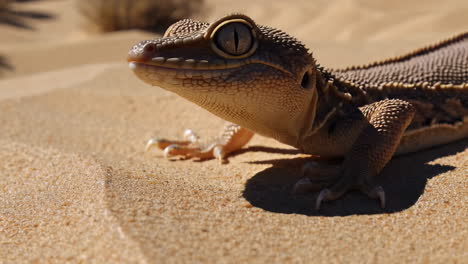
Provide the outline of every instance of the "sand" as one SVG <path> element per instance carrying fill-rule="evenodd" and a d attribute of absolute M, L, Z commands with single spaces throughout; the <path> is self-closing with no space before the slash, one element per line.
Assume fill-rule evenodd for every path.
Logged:
<path fill-rule="evenodd" d="M 221 165 L 215 160 L 201 162 L 164 159 L 160 151 L 143 152 L 146 140 L 153 136 L 178 137 L 185 128 L 191 128 L 204 136 L 216 135 L 224 122 L 198 107 L 164 90 L 144 84 L 133 75 L 125 63 L 126 52 L 135 42 L 153 37 L 150 33 L 128 31 L 99 35 L 83 32 L 83 22 L 75 10 L 73 0 L 57 1 L 33 1 L 17 5 L 21 9 L 49 14 L 50 19 L 24 19 L 33 30 L 0 23 L 0 191 L 0 263 L 53 263 L 74 262 L 119 263 L 398 263 L 468 263 L 468 157 L 468 140 L 393 159 L 379 178 L 388 195 L 388 208 L 384 211 L 373 201 L 358 193 L 350 193 L 338 201 L 327 203 L 319 213 L 313 209 L 314 194 L 295 196 L 290 194 L 291 187 L 300 176 L 300 167 L 308 158 L 289 147 L 260 136 L 254 137 L 247 149 L 230 158 L 230 164 Z M 465 0 L 438 1 L 374 1 L 370 0 L 302 1 L 212 1 L 207 1 L 207 19 L 211 21 L 226 13 L 245 12 L 260 23 L 284 29 L 300 39 L 311 49 L 321 64 L 336 67 L 388 57 L 466 30 L 468 5 Z"/>

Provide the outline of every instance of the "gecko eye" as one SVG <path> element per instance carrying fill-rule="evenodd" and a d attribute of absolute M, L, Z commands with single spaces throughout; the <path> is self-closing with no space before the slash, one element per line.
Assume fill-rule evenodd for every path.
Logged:
<path fill-rule="evenodd" d="M 212 37 L 213 49 L 220 55 L 227 58 L 243 58 L 248 56 L 254 52 L 257 45 L 254 33 L 250 25 L 243 21 L 228 21 L 218 26 L 213 32 Z"/>
<path fill-rule="evenodd" d="M 243 55 L 249 50 L 252 45 L 253 39 L 250 28 L 246 25 L 242 23 L 231 23 L 224 26 L 218 30 L 215 36 L 215 41 L 217 46 L 223 51 L 231 55 L 236 56 Z"/>

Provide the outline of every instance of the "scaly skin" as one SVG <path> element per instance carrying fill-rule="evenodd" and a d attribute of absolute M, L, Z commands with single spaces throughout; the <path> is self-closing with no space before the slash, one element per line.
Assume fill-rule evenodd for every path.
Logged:
<path fill-rule="evenodd" d="M 130 50 L 128 58 L 129 64 L 137 76 L 144 81 L 176 93 L 230 122 L 220 137 L 203 142 L 191 131 L 186 132 L 187 141 L 152 139 L 148 144 L 148 148 L 155 145 L 164 150 L 166 155 L 180 155 L 188 157 L 209 158 L 215 157 L 223 161 L 227 155 L 245 145 L 255 133 L 274 138 L 297 148 L 303 152 L 326 157 L 343 157 L 343 163 L 337 166 L 306 163 L 303 168 L 304 178 L 296 184 L 295 191 L 321 190 L 316 201 L 316 209 L 320 208 L 322 201 L 337 199 L 350 189 L 358 189 L 372 198 L 378 198 L 385 207 L 385 194 L 382 187 L 374 185 L 374 180 L 394 154 L 411 152 L 468 137 L 468 32 L 453 38 L 397 58 L 362 66 L 356 66 L 338 70 L 328 70 L 318 65 L 312 55 L 299 41 L 276 29 L 258 25 L 247 16 L 236 14 L 222 18 L 211 24 L 186 19 L 173 24 L 161 39 L 140 42 Z"/>

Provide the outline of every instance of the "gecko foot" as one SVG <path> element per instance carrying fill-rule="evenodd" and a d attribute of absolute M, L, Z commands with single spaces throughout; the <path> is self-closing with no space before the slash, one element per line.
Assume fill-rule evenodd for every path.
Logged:
<path fill-rule="evenodd" d="M 320 210 L 321 204 L 325 201 L 335 200 L 341 197 L 345 192 L 343 191 L 331 191 L 330 189 L 326 188 L 322 190 L 321 190 L 316 200 L 315 207 L 316 210 Z M 366 188 L 359 188 L 362 192 L 366 194 L 369 198 L 374 199 L 378 199 L 380 203 L 380 205 L 382 209 L 386 207 L 385 198 L 385 193 L 382 187 L 381 186 L 377 186 L 375 187 L 370 189 Z"/>
<path fill-rule="evenodd" d="M 331 164 L 321 163 L 315 161 L 312 161 L 305 163 L 301 170 L 301 179 L 296 182 L 292 190 L 292 194 L 302 194 L 308 192 L 314 192 L 330 186 L 337 181 L 340 175 L 340 166 L 335 164 Z"/>
<path fill-rule="evenodd" d="M 224 147 L 222 144 L 217 144 L 216 142 L 209 144 L 204 144 L 199 142 L 199 137 L 196 133 L 189 129 L 184 131 L 184 136 L 185 140 L 178 141 L 176 140 L 170 140 L 158 138 L 153 138 L 148 141 L 145 148 L 147 152 L 154 147 L 158 147 L 164 151 L 164 157 L 169 158 L 175 156 L 181 156 L 187 159 L 193 158 L 204 159 L 216 158 L 222 163 L 226 162 L 225 158 Z"/>
<path fill-rule="evenodd" d="M 380 203 L 381 208 L 385 208 L 385 193 L 382 187 L 373 185 L 362 174 L 359 178 L 349 176 L 354 174 L 346 174 L 343 170 L 341 164 L 333 164 L 321 163 L 314 161 L 306 163 L 301 170 L 302 177 L 294 186 L 292 192 L 294 194 L 300 194 L 308 192 L 314 192 L 319 191 L 315 204 L 316 210 L 319 210 L 323 202 L 339 199 L 341 197 L 350 190 L 356 189 L 367 195 L 370 199 L 378 199 Z"/>

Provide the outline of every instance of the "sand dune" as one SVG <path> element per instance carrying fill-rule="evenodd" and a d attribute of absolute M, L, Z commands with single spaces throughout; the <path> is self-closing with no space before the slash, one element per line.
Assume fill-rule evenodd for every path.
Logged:
<path fill-rule="evenodd" d="M 172 137 L 180 135 L 185 128 L 191 128 L 204 136 L 216 135 L 224 122 L 198 107 L 160 88 L 148 86 L 137 79 L 125 64 L 126 52 L 134 42 L 153 37 L 148 33 L 133 31 L 96 35 L 81 32 L 81 22 L 72 1 L 32 1 L 21 5 L 23 10 L 35 10 L 56 15 L 51 19 L 33 21 L 36 31 L 0 24 L 0 54 L 10 66 L 11 70 L 0 68 L 0 170 L 0 263 L 53 262 L 142 263 L 243 262 L 254 263 L 275 262 L 351 262 L 466 263 L 468 243 L 467 208 L 468 140 L 427 151 L 394 159 L 383 172 L 381 179 L 388 196 L 388 208 L 383 212 L 375 202 L 357 193 L 350 193 L 343 199 L 327 204 L 320 213 L 312 209 L 315 195 L 295 196 L 290 194 L 291 187 L 300 176 L 300 167 L 308 158 L 289 147 L 256 135 L 246 151 L 232 157 L 229 164 L 221 166 L 214 160 L 202 162 L 165 160 L 159 151 L 144 152 L 145 141 L 152 136 Z M 468 7 L 466 1 L 388 1 L 297 1 L 293 4 L 280 1 L 220 1 L 207 1 L 207 20 L 238 11 L 245 12 L 261 23 L 282 28 L 305 42 L 322 64 L 337 67 L 388 57 L 466 30 Z"/>
<path fill-rule="evenodd" d="M 2 177 L 0 181 L 2 188 L 0 199 L 2 203 L 2 232 L 1 261 L 5 263 L 32 262 L 43 262 L 49 259 L 57 262 L 74 261 L 93 259 L 99 262 L 117 261 L 134 262 L 142 258 L 143 254 L 139 248 L 122 230 L 117 220 L 110 211 L 105 200 L 105 185 L 108 174 L 105 167 L 92 159 L 72 154 L 65 154 L 49 149 L 45 149 L 10 141 L 1 141 L 0 156 L 2 163 L 0 168 Z"/>

